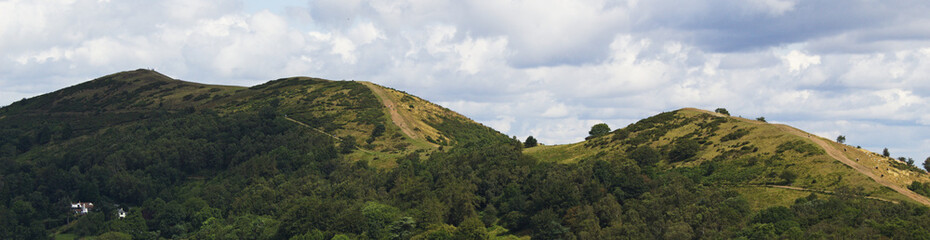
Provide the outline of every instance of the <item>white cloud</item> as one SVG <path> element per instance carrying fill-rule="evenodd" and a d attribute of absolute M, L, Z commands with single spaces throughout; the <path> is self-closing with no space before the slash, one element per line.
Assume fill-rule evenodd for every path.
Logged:
<path fill-rule="evenodd" d="M 570 114 L 569 109 L 566 105 L 562 104 L 557 104 L 555 105 L 549 106 L 542 114 L 541 116 L 551 118 L 560 118 L 568 116 Z"/>
<path fill-rule="evenodd" d="M 813 65 L 817 65 L 821 63 L 820 56 L 812 55 L 807 55 L 796 50 L 792 50 L 791 52 L 786 55 L 782 57 L 789 67 L 789 70 L 793 72 L 798 72 L 807 68 Z"/>
<path fill-rule="evenodd" d="M 484 69 L 490 65 L 498 65 L 503 63 L 503 59 L 506 55 L 507 39 L 501 38 L 488 39 L 484 38 L 477 39 L 467 38 L 466 40 L 454 46 L 454 50 L 458 54 L 460 63 L 458 70 L 462 71 L 469 74 L 475 74 Z"/>
<path fill-rule="evenodd" d="M 487 121 L 488 126 L 489 126 L 499 131 L 506 133 L 510 131 L 511 129 L 511 124 L 517 120 L 514 117 L 510 116 L 502 116 L 493 120 Z"/>
<path fill-rule="evenodd" d="M 581 141 L 592 124 L 605 121 L 615 128 L 657 113 L 684 107 L 727 108 L 735 115 L 762 116 L 824 134 L 845 134 L 867 146 L 893 146 L 903 154 L 930 155 L 920 147 L 927 145 L 930 105 L 930 32 L 925 29 L 930 4 L 888 0 L 881 9 L 867 4 L 841 2 L 847 7 L 836 9 L 837 2 L 778 0 L 724 1 L 610 1 L 606 0 L 480 1 L 377 1 L 315 0 L 300 8 L 245 12 L 239 1 L 174 0 L 155 3 L 140 1 L 9 1 L 0 3 L 0 105 L 114 72 L 138 68 L 153 68 L 180 79 L 214 83 L 252 85 L 276 78 L 299 75 L 338 79 L 370 80 L 422 96 L 514 136 L 532 135 L 547 144 Z"/>
<path fill-rule="evenodd" d="M 326 39 L 331 41 L 332 47 L 331 53 L 340 55 L 344 63 L 353 64 L 357 63 L 357 56 L 356 51 L 359 46 L 369 44 L 378 39 L 383 39 L 384 37 L 380 30 L 374 27 L 374 26 L 370 21 L 356 26 L 344 33 L 340 33 L 333 37 Z"/>

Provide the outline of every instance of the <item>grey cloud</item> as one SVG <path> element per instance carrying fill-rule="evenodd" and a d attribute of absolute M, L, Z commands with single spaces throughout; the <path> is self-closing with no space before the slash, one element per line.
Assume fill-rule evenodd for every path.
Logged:
<path fill-rule="evenodd" d="M 689 41 L 709 51 L 718 52 L 734 52 L 751 51 L 769 47 L 802 42 L 843 34 L 862 32 L 863 37 L 856 39 L 858 43 L 892 39 L 900 39 L 892 34 L 887 34 L 888 29 L 894 29 L 903 24 L 926 18 L 926 13 L 929 6 L 927 1 L 893 1 L 871 2 L 847 1 L 783 1 L 796 3 L 791 8 L 781 13 L 773 13 L 752 5 L 761 1 L 709 0 L 707 1 L 647 1 L 637 16 L 636 31 L 645 32 L 668 28 L 683 32 L 683 40 Z M 923 38 L 925 30 L 914 34 L 906 34 L 912 31 L 897 31 L 905 38 Z"/>

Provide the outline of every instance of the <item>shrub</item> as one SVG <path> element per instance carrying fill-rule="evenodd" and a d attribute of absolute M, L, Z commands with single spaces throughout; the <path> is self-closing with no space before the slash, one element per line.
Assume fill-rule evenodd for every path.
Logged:
<path fill-rule="evenodd" d="M 670 162 L 676 162 L 685 161 L 690 159 L 695 156 L 700 149 L 700 144 L 693 140 L 689 139 L 684 139 L 686 140 L 681 140 L 675 143 L 671 150 L 668 152 Z"/>
<path fill-rule="evenodd" d="M 779 175 L 779 177 L 784 180 L 782 184 L 786 185 L 790 185 L 791 184 L 797 179 L 798 175 L 792 171 L 786 170 Z"/>
<path fill-rule="evenodd" d="M 649 166 L 653 165 L 659 161 L 660 157 L 660 153 L 651 147 L 647 146 L 641 146 L 630 152 L 630 157 L 634 160 L 641 166 Z"/>
<path fill-rule="evenodd" d="M 913 191 L 919 194 L 930 197 L 930 184 L 926 184 L 916 181 L 912 182 L 908 187 L 908 189 Z"/>
<path fill-rule="evenodd" d="M 746 129 L 738 129 L 722 137 L 720 141 L 723 142 L 740 139 L 742 137 L 750 133 L 750 131 Z"/>
<path fill-rule="evenodd" d="M 718 108 L 714 111 L 717 113 L 725 115 L 730 116 L 730 113 L 724 108 Z"/>
<path fill-rule="evenodd" d="M 630 133 L 628 130 L 624 129 L 618 129 L 613 132 L 612 141 L 621 141 L 626 139 L 629 137 Z"/>

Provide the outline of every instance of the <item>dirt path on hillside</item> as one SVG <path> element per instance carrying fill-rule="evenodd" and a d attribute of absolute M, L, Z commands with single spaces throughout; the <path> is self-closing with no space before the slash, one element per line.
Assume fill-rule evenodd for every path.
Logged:
<path fill-rule="evenodd" d="M 341 141 L 341 139 L 318 128 L 313 127 L 304 123 L 291 118 L 285 116 L 284 118 L 287 120 L 291 121 L 298 124 L 299 125 L 310 128 L 318 132 L 333 138 L 338 141 Z"/>
<path fill-rule="evenodd" d="M 806 133 L 800 130 L 786 125 L 776 124 L 779 128 L 783 129 L 792 134 L 803 137 L 809 137 L 815 143 L 823 148 L 829 156 L 836 159 L 859 172 L 869 177 L 878 183 L 894 190 L 924 205 L 930 206 L 930 199 L 903 187 L 894 184 L 874 174 L 869 168 L 847 158 L 842 151 L 832 146 L 822 138 Z"/>
<path fill-rule="evenodd" d="M 394 124 L 400 128 L 402 132 L 412 139 L 420 139 L 419 137 L 411 127 L 413 124 L 408 122 L 397 110 L 394 102 L 382 88 L 373 84 L 373 83 L 361 81 L 359 82 L 364 85 L 370 89 L 381 101 L 388 110 L 391 119 Z"/>
<path fill-rule="evenodd" d="M 285 116 L 284 118 L 297 124 L 314 130 L 325 135 L 330 137 L 336 140 L 338 144 L 342 144 L 342 139 L 334 135 L 330 134 L 326 132 L 321 129 L 311 126 L 307 124 L 291 118 Z M 366 153 L 373 154 L 373 152 L 369 150 L 364 149 L 358 146 L 355 146 L 355 149 Z"/>

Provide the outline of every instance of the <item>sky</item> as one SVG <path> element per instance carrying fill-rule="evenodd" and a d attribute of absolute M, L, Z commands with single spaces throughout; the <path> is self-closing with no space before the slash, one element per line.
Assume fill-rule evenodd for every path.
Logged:
<path fill-rule="evenodd" d="M 845 135 L 848 143 L 878 152 L 887 147 L 894 156 L 913 157 L 918 163 L 930 156 L 930 13 L 930 0 L 832 0 L 810 1 L 786 0 L 653 0 L 649 1 L 565 0 L 375 0 L 247 1 L 225 0 L 54 0 L 40 1 L 0 0 L 0 102 L 1 106 L 120 71 L 149 68 L 179 79 L 205 83 L 249 86 L 284 77 L 307 76 L 338 80 L 363 80 L 402 90 L 456 111 L 520 140 L 532 135 L 545 145 L 581 142 L 592 125 L 603 122 L 616 129 L 661 112 L 690 107 L 706 109 L 725 108 L 733 115 L 788 124 L 830 139 Z"/>

